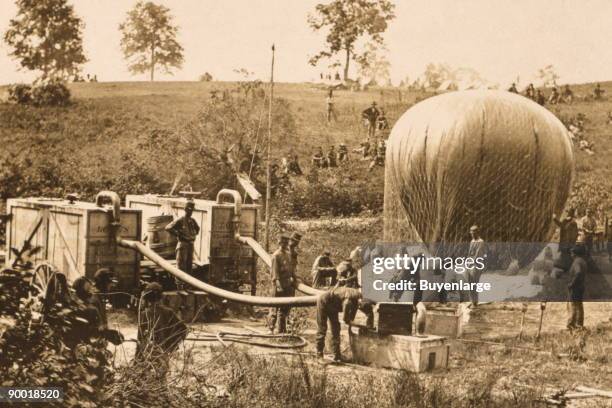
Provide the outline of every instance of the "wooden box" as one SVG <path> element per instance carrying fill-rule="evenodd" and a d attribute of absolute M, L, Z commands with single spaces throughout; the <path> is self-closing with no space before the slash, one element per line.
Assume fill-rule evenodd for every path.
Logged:
<path fill-rule="evenodd" d="M 119 282 L 117 290 L 131 293 L 137 290 L 140 258 L 136 251 L 118 246 L 109 228 L 112 218 L 109 207 L 99 207 L 92 203 L 48 198 L 25 198 L 23 199 L 8 199 L 7 204 L 7 212 L 10 216 L 6 231 L 7 248 L 22 248 L 25 240 L 32 234 L 31 246 L 39 246 L 43 249 L 31 259 L 34 263 L 46 260 L 52 264 L 61 272 L 65 274 L 70 283 L 80 276 L 92 277 L 99 268 L 108 268 L 113 270 Z M 141 211 L 121 207 L 120 219 L 121 225 L 120 233 L 123 238 L 140 241 L 141 221 Z M 11 264 L 16 257 L 11 250 L 6 263 Z"/>

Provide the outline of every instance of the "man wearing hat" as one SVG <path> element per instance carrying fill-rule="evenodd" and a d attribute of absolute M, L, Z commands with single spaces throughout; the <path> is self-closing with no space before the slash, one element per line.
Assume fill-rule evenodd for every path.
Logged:
<path fill-rule="evenodd" d="M 160 284 L 156 282 L 151 282 L 145 288 L 141 300 L 145 302 L 146 306 L 140 308 L 139 315 L 139 325 L 138 329 L 136 359 L 150 359 L 152 366 L 160 377 L 165 377 L 169 367 L 169 354 L 176 350 L 187 335 L 187 327 L 172 309 L 166 306 L 161 303 L 162 295 L 162 288 Z"/>
<path fill-rule="evenodd" d="M 583 328 L 584 316 L 583 302 L 585 286 L 585 279 L 588 268 L 588 264 L 586 260 L 587 252 L 583 245 L 576 245 L 571 251 L 573 261 L 569 271 L 570 282 L 568 284 L 568 308 L 569 316 L 567 324 L 567 328 L 570 330 Z"/>
<path fill-rule="evenodd" d="M 379 115 L 380 117 L 380 112 L 377 107 L 376 101 L 373 101 L 370 107 L 366 109 L 362 112 L 362 117 L 368 125 L 368 137 L 372 139 L 375 135 L 376 125 Z"/>
<path fill-rule="evenodd" d="M 291 238 L 288 234 L 282 234 L 279 241 L 280 247 L 272 254 L 271 261 L 271 275 L 273 286 L 273 291 L 272 296 L 279 297 L 283 297 L 294 296 L 296 283 L 295 276 L 294 262 L 297 262 L 297 255 L 295 260 L 293 259 L 289 245 Z M 278 333 L 286 333 L 286 320 L 291 308 L 284 306 L 279 308 L 271 308 L 269 316 L 269 329 L 273 333 L 278 319 Z"/>
<path fill-rule="evenodd" d="M 184 272 L 191 275 L 193 263 L 194 242 L 200 230 L 200 228 L 197 223 L 192 217 L 193 210 L 195 205 L 193 200 L 188 199 L 185 206 L 185 212 L 184 216 L 178 218 L 167 225 L 165 230 L 177 237 L 178 241 L 176 249 L 176 259 L 177 267 Z M 176 278 L 177 289 L 184 290 L 184 283 Z"/>
<path fill-rule="evenodd" d="M 470 229 L 471 240 L 468 251 L 468 255 L 467 257 L 475 260 L 478 258 L 483 259 L 486 255 L 486 244 L 480 234 L 480 230 L 478 225 L 473 225 Z M 483 271 L 474 267 L 466 270 L 465 272 L 468 283 L 479 283 L 480 277 Z M 478 302 L 478 293 L 475 289 L 469 291 L 469 297 L 473 307 L 477 306 Z"/>
<path fill-rule="evenodd" d="M 312 268 L 312 275 L 313 287 L 318 288 L 324 286 L 327 278 L 330 278 L 330 285 L 333 286 L 337 283 L 337 274 L 336 269 L 330 257 L 330 252 L 326 250 L 323 254 L 317 257 L 314 262 Z"/>
<path fill-rule="evenodd" d="M 331 330 L 332 338 L 332 348 L 335 362 L 343 361 L 340 349 L 340 332 L 341 326 L 337 315 L 342 311 L 344 322 L 349 326 L 354 319 L 358 308 L 367 315 L 367 327 L 373 327 L 373 321 L 372 302 L 363 300 L 361 292 L 357 289 L 344 286 L 341 287 L 337 286 L 323 293 L 317 298 L 317 326 L 316 343 L 317 355 L 322 359 L 324 351 L 328 322 Z"/>

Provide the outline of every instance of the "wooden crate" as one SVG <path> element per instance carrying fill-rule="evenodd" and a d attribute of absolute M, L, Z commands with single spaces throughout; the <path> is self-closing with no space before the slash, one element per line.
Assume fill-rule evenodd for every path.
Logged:
<path fill-rule="evenodd" d="M 194 263 L 199 266 L 209 265 L 210 283 L 219 283 L 223 281 L 250 283 L 254 275 L 257 256 L 248 245 L 238 243 L 234 237 L 235 233 L 232 221 L 234 210 L 234 205 L 230 203 L 219 203 L 215 201 L 194 199 L 195 208 L 192 216 L 200 227 L 200 231 L 194 243 Z M 182 197 L 167 196 L 147 194 L 148 195 L 126 195 L 126 207 L 142 210 L 144 222 L 141 232 L 142 236 L 146 236 L 146 220 L 150 217 L 168 214 L 178 217 L 183 215 L 187 199 Z M 241 205 L 240 235 L 257 239 L 257 226 L 260 206 L 253 204 Z M 237 270 L 235 262 L 239 255 L 240 261 Z"/>
<path fill-rule="evenodd" d="M 449 357 L 450 347 L 445 337 L 429 335 L 423 336 L 391 335 L 385 335 L 360 327 L 358 333 L 350 335 L 350 343 L 353 357 L 356 362 L 386 368 L 404 369 L 414 372 L 421 372 L 428 371 L 438 368 L 447 368 Z"/>
<path fill-rule="evenodd" d="M 412 320 L 414 309 L 412 303 L 381 302 L 376 304 L 375 314 L 377 318 L 375 321 L 377 332 L 381 334 L 401 334 L 408 335 L 412 333 Z"/>
<path fill-rule="evenodd" d="M 119 282 L 118 290 L 131 292 L 137 288 L 140 256 L 135 250 L 118 247 L 109 229 L 111 218 L 108 207 L 99 207 L 92 203 L 43 198 L 26 198 L 24 199 L 8 199 L 7 204 L 7 212 L 10 216 L 6 231 L 7 247 L 21 248 L 28 236 L 33 235 L 30 245 L 43 247 L 41 251 L 31 260 L 36 262 L 47 260 L 67 276 L 69 283 L 81 276 L 92 277 L 99 268 L 109 268 L 113 270 Z M 140 240 L 141 222 L 141 211 L 121 208 L 121 236 L 127 239 Z M 16 256 L 10 251 L 6 264 L 11 264 Z"/>

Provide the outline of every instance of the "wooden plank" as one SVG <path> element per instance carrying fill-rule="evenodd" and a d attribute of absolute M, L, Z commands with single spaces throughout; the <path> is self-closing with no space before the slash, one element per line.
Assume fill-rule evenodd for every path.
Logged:
<path fill-rule="evenodd" d="M 245 174 L 240 173 L 236 175 L 238 182 L 248 196 L 254 201 L 260 200 L 262 196 L 255 187 L 255 186 L 248 176 Z"/>
<path fill-rule="evenodd" d="M 593 394 L 594 395 L 602 397 L 612 398 L 612 391 L 610 391 L 602 390 L 584 386 L 578 386 L 577 385 L 576 390 Z"/>

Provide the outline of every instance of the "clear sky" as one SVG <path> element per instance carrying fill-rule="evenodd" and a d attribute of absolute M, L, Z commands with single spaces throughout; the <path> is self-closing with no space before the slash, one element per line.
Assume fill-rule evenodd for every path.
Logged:
<path fill-rule="evenodd" d="M 429 62 L 445 62 L 454 67 L 471 67 L 489 81 L 505 85 L 518 76 L 525 82 L 532 78 L 540 67 L 553 63 L 563 82 L 588 82 L 612 79 L 612 1 L 606 0 L 396 0 L 396 18 L 385 35 L 391 64 L 392 79 L 396 83 L 407 76 L 414 80 Z M 185 65 L 174 76 L 158 75 L 159 80 L 193 80 L 208 70 L 215 79 L 226 80 L 238 79 L 233 69 L 246 68 L 262 79 L 269 78 L 270 46 L 273 41 L 277 48 L 275 74 L 277 81 L 296 82 L 316 79 L 326 66 L 313 68 L 306 62 L 323 44 L 324 34 L 312 32 L 307 23 L 307 15 L 320 0 L 157 0 L 170 8 L 180 29 L 179 40 L 185 49 Z M 77 13 L 85 21 L 84 46 L 89 61 L 84 67 L 84 73 L 96 73 L 100 81 L 146 80 L 146 75 L 131 76 L 120 52 L 118 26 L 136 0 L 71 0 Z M 0 48 L 0 83 L 6 83 L 31 80 L 32 75 L 18 71 L 18 64 L 8 57 L 8 49 L 3 42 Z M 13 0 L 0 0 L 0 31 L 4 34 L 9 20 L 17 13 Z"/>

